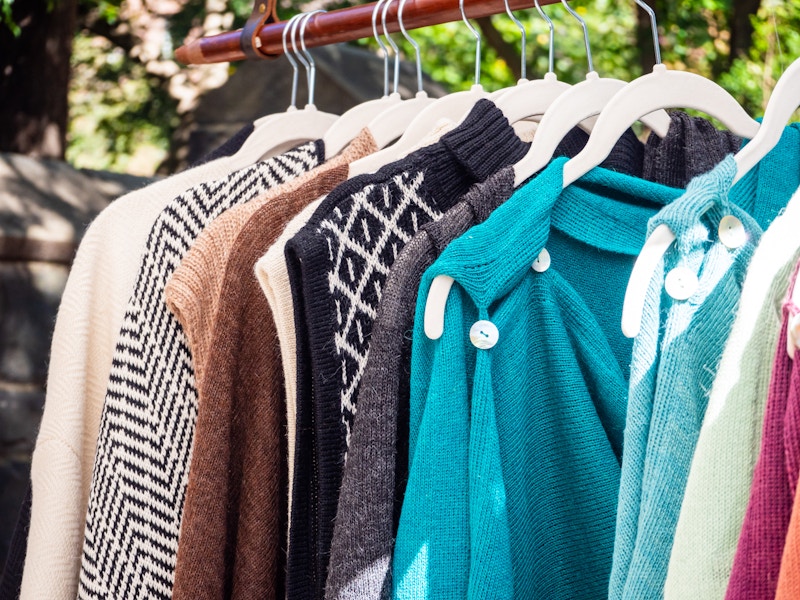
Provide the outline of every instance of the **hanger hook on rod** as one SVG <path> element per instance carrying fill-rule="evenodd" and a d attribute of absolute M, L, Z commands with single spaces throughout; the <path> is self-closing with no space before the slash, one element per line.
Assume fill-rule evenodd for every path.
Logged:
<path fill-rule="evenodd" d="M 540 16 L 547 24 L 549 31 L 549 43 L 548 66 L 548 73 L 554 73 L 554 25 L 552 21 L 539 4 L 539 0 L 534 0 L 535 7 Z"/>
<path fill-rule="evenodd" d="M 386 0 L 386 2 L 383 6 L 382 15 L 382 19 L 383 33 L 392 48 L 395 55 L 394 61 L 393 84 L 393 93 L 397 93 L 399 85 L 399 73 L 400 59 L 399 48 L 398 46 L 389 33 L 387 27 L 387 18 L 388 10 L 393 0 Z"/>
<path fill-rule="evenodd" d="M 459 8 L 461 13 L 462 19 L 467 27 L 476 39 L 476 54 L 475 67 L 474 86 L 480 86 L 481 49 L 481 35 L 469 21 L 466 15 L 464 5 L 464 0 L 459 0 Z"/>
<path fill-rule="evenodd" d="M 417 77 L 417 92 L 419 93 L 424 92 L 421 63 L 421 54 L 419 45 L 406 30 L 403 22 L 402 13 L 407 0 L 400 0 L 397 16 L 398 21 L 401 32 L 404 37 L 414 48 L 415 54 Z"/>
<path fill-rule="evenodd" d="M 520 80 L 526 80 L 526 31 L 523 25 L 510 9 L 509 0 L 504 0 L 505 9 L 507 14 L 512 21 L 518 28 L 521 34 L 521 61 Z"/>
<path fill-rule="evenodd" d="M 654 49 L 655 64 L 660 64 L 662 63 L 657 21 L 654 9 L 642 0 L 635 0 L 636 4 L 648 14 L 650 20 Z"/>
<path fill-rule="evenodd" d="M 293 16 L 294 21 L 291 25 L 290 37 L 292 50 L 297 61 L 302 64 L 306 72 L 306 76 L 307 86 L 310 86 L 310 65 L 306 58 L 300 51 L 300 46 L 297 39 L 297 35 L 301 21 L 308 16 L 304 13 L 300 13 L 294 17 Z"/>
<path fill-rule="evenodd" d="M 565 8 L 581 25 L 583 32 L 589 72 L 594 71 L 593 64 L 592 55 L 589 40 L 588 29 L 585 21 L 569 4 L 566 0 L 561 0 L 561 2 Z"/>
<path fill-rule="evenodd" d="M 389 59 L 389 55 L 388 50 L 384 42 L 382 41 L 377 29 L 377 17 L 380 10 L 381 6 L 385 0 L 378 0 L 375 4 L 372 14 L 372 27 L 375 40 L 381 49 L 383 57 L 384 71 L 384 81 L 383 96 L 385 97 L 389 95 L 388 63 Z"/>
<path fill-rule="evenodd" d="M 308 72 L 308 104 L 314 107 L 315 80 L 316 76 L 316 67 L 314 59 L 306 47 L 305 40 L 305 30 L 308 23 L 314 15 L 327 12 L 327 11 L 320 9 L 309 12 L 305 15 L 299 25 L 300 35 L 300 45 L 302 52 L 306 57 L 310 66 Z"/>
<path fill-rule="evenodd" d="M 297 61 L 289 50 L 287 43 L 287 34 L 291 31 L 293 32 L 297 22 L 297 18 L 302 15 L 297 14 L 291 17 L 286 23 L 282 32 L 282 42 L 284 54 L 291 65 L 293 70 L 291 97 L 290 108 L 296 108 L 298 86 L 299 80 L 299 66 Z M 294 46 L 291 50 L 294 51 Z"/>

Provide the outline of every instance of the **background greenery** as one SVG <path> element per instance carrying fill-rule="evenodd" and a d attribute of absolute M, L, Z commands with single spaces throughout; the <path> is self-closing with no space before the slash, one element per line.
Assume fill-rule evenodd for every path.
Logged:
<path fill-rule="evenodd" d="M 211 4 L 208 0 L 170 0 L 180 8 L 163 19 L 167 26 L 158 52 L 145 56 L 137 42 L 125 43 L 125 31 L 135 31 L 136 12 L 120 0 L 79 0 L 80 27 L 74 39 L 67 158 L 75 166 L 150 174 L 165 159 L 182 120 L 192 108 L 183 106 L 174 86 L 183 71 L 163 68 L 185 37 L 206 31 Z M 733 0 L 655 1 L 663 59 L 669 67 L 691 70 L 720 82 L 753 116 L 760 116 L 777 78 L 789 63 L 800 55 L 800 1 L 763 0 L 752 18 L 753 34 L 749 48 L 738 56 L 731 55 L 731 16 Z M 650 48 L 637 42 L 637 8 L 633 1 L 605 0 L 573 0 L 571 4 L 587 22 L 595 68 L 602 76 L 631 79 L 641 74 Z M 411 32 L 422 47 L 422 66 L 430 76 L 454 90 L 468 88 L 472 82 L 475 41 L 463 23 L 450 23 Z M 543 7 L 555 23 L 555 71 L 560 79 L 574 83 L 584 78 L 587 66 L 581 27 L 560 4 Z M 499 45 L 485 44 L 481 64 L 481 83 L 490 90 L 514 84 L 516 64 L 508 64 L 520 45 L 520 31 L 506 15 L 495 15 L 490 23 L 501 38 Z M 533 9 L 515 13 L 528 31 L 527 60 L 529 78 L 541 76 L 547 69 L 548 28 Z M 232 0 L 214 8 L 219 13 L 218 26 L 240 27 L 253 4 L 247 0 Z M 312 4 L 284 4 L 279 11 L 283 19 Z M 312 7 L 337 8 L 345 3 L 316 0 Z M 0 13 L 7 14 L 11 0 L 0 0 Z M 407 56 L 414 58 L 409 45 L 397 34 Z M 360 40 L 357 44 L 376 49 L 374 40 Z M 230 65 L 227 75 L 237 67 Z"/>

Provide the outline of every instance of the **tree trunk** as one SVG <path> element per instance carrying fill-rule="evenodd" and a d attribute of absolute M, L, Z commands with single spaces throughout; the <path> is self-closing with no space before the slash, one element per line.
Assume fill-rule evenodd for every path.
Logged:
<path fill-rule="evenodd" d="M 636 36 L 639 53 L 639 60 L 643 75 L 651 72 L 655 63 L 655 51 L 652 34 L 651 20 L 647 12 L 634 4 L 636 12 L 637 20 Z M 664 18 L 663 14 L 659 14 L 659 8 L 654 0 L 645 0 L 645 3 L 655 10 L 658 17 Z"/>
<path fill-rule="evenodd" d="M 32 156 L 64 159 L 68 110 L 68 93 L 71 49 L 76 20 L 77 0 L 56 0 L 48 11 L 48 0 L 26 0 L 14 2 L 12 8 L 13 20 L 20 26 L 21 32 L 17 38 L 5 25 L 0 24 L 0 151 L 20 153 Z"/>
<path fill-rule="evenodd" d="M 516 79 L 521 78 L 521 56 L 519 51 L 514 45 L 510 44 L 504 40 L 500 32 L 494 25 L 490 17 L 484 17 L 475 19 L 479 26 L 488 45 L 494 49 L 498 55 L 507 65 Z"/>
<path fill-rule="evenodd" d="M 730 27 L 731 33 L 731 42 L 730 61 L 740 57 L 746 58 L 747 54 L 752 42 L 753 28 L 751 21 L 751 16 L 756 14 L 760 6 L 760 0 L 738 0 L 732 3 L 732 15 Z"/>

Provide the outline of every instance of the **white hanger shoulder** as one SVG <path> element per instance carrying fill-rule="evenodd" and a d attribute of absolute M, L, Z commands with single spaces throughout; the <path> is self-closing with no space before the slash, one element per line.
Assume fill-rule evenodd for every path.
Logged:
<path fill-rule="evenodd" d="M 239 168 L 251 165 L 269 156 L 276 150 L 288 149 L 293 145 L 322 138 L 326 132 L 338 118 L 339 116 L 317 110 L 313 105 L 309 105 L 301 111 L 291 106 L 285 113 L 278 114 L 255 129 L 245 141 L 241 148 L 231 157 L 234 164 Z"/>
<path fill-rule="evenodd" d="M 552 158 L 559 144 L 573 127 L 601 112 L 615 94 L 627 84 L 622 80 L 598 77 L 596 72 L 589 72 L 585 81 L 576 84 L 557 98 L 550 108 L 546 110 L 538 128 L 533 142 L 526 156 L 514 166 L 516 187 L 546 166 Z M 670 115 L 662 109 L 641 118 L 642 122 L 661 138 L 665 137 L 671 123 Z"/>
<path fill-rule="evenodd" d="M 624 335 L 629 338 L 635 338 L 640 331 L 641 321 L 648 289 L 658 263 L 664 256 L 676 238 L 668 225 L 662 223 L 656 227 L 645 243 L 634 264 L 624 298 L 621 327 Z"/>
<path fill-rule="evenodd" d="M 426 92 L 422 91 L 416 94 L 414 98 L 400 102 L 375 115 L 368 125 L 369 130 L 379 148 L 384 148 L 402 136 L 406 129 L 413 120 L 423 109 L 437 100 L 428 96 Z"/>
<path fill-rule="evenodd" d="M 342 114 L 330 128 L 324 134 L 323 138 L 327 157 L 333 157 L 343 150 L 347 144 L 355 138 L 361 130 L 365 127 L 378 115 L 385 112 L 388 108 L 401 103 L 400 94 L 394 93 L 380 98 L 363 102 L 351 108 Z"/>
<path fill-rule="evenodd" d="M 358 160 L 350 165 L 350 177 L 376 171 L 385 165 L 400 159 L 434 130 L 438 122 L 443 119 L 460 121 L 479 100 L 488 96 L 480 85 L 475 85 L 468 91 L 456 92 L 435 100 L 419 112 L 397 142 L 371 155 Z"/>
<path fill-rule="evenodd" d="M 544 114 L 557 97 L 573 87 L 568 84 L 558 80 L 554 73 L 548 71 L 542 79 L 525 82 L 507 90 L 494 102 L 512 124 L 527 118 Z"/>
<path fill-rule="evenodd" d="M 662 108 L 690 108 L 702 111 L 716 118 L 736 135 L 750 139 L 756 135 L 760 125 L 749 116 L 730 94 L 717 84 L 699 75 L 683 71 L 667 70 L 663 64 L 655 65 L 652 73 L 639 78 L 625 86 L 612 98 L 601 112 L 596 125 L 585 148 L 575 157 L 566 163 L 564 169 L 564 186 L 569 185 L 598 165 L 609 155 L 613 146 L 626 129 L 646 115 Z"/>
<path fill-rule="evenodd" d="M 735 155 L 734 159 L 737 165 L 737 172 L 734 178 L 734 183 L 738 181 L 748 172 L 777 145 L 782 135 L 784 128 L 800 105 L 800 58 L 791 64 L 778 81 L 768 102 L 762 123 L 757 133 L 748 144 Z"/>

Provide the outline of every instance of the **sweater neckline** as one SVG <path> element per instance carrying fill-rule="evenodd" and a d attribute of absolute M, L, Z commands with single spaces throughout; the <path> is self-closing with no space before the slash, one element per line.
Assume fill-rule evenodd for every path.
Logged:
<path fill-rule="evenodd" d="M 519 189 L 483 223 L 472 228 L 464 235 L 451 243 L 432 267 L 430 275 L 446 274 L 458 281 L 478 305 L 486 307 L 509 292 L 525 274 L 546 244 L 552 226 L 583 243 L 601 250 L 636 256 L 645 238 L 647 221 L 663 206 L 681 196 L 685 191 L 598 167 L 574 184 L 563 189 L 563 167 L 568 158 L 560 157 L 555 159 L 535 178 Z"/>

